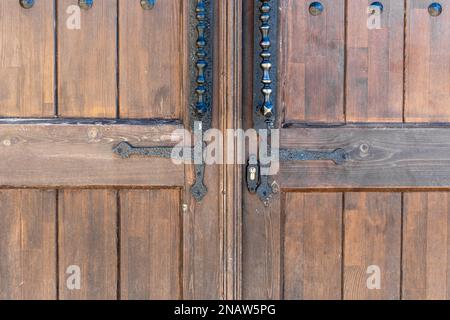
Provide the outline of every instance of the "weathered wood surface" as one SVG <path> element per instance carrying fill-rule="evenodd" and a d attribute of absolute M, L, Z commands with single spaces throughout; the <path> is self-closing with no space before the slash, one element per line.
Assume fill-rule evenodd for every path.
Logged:
<path fill-rule="evenodd" d="M 450 280 L 448 276 L 450 268 L 450 214 L 450 194 L 446 192 L 436 192 L 432 193 L 406 193 L 404 197 L 403 257 L 403 283 L 402 298 L 413 300 L 428 299 L 433 300 L 450 299 Z"/>
<path fill-rule="evenodd" d="M 0 14 L 1 18 L 0 24 L 0 116 L 13 117 L 49 117 L 54 115 L 54 66 L 55 62 L 54 49 L 55 44 L 54 29 L 54 0 L 36 1 L 32 10 L 23 9 L 16 0 L 1 0 L 0 5 Z"/>
<path fill-rule="evenodd" d="M 49 190 L 0 190 L 0 300 L 51 300 L 57 298 L 57 272 L 56 267 L 57 263 L 56 234 L 56 192 Z"/>
<path fill-rule="evenodd" d="M 73 190 L 67 189 L 59 191 L 58 218 L 58 231 L 59 290 L 59 298 L 63 300 L 113 300 L 117 299 L 118 260 L 117 243 L 117 205 L 116 196 L 117 190 Z M 72 274 L 67 272 L 70 266 L 76 266 L 80 268 L 80 288 L 75 290 L 68 285 L 67 281 Z"/>
<path fill-rule="evenodd" d="M 342 193 L 287 193 L 284 198 L 283 223 L 283 255 L 283 299 L 320 299 L 337 300 L 341 299 L 342 272 L 341 274 L 342 255 Z"/>
<path fill-rule="evenodd" d="M 120 229 L 121 243 L 120 249 L 121 263 L 121 299 L 153 299 L 182 299 L 182 275 L 181 271 L 182 261 L 182 236 L 180 190 L 173 190 L 126 190 L 120 192 L 120 215 L 121 225 Z"/>
<path fill-rule="evenodd" d="M 280 57 L 280 90 L 283 102 L 285 118 L 286 122 L 344 122 L 344 90 L 345 40 L 345 6 L 343 0 L 322 0 L 325 8 L 323 14 L 316 16 L 310 15 L 308 9 L 311 1 L 301 0 L 281 0 L 280 34 L 282 43 Z"/>
<path fill-rule="evenodd" d="M 349 300 L 393 300 L 400 299 L 401 245 L 402 198 L 400 193 L 346 193 L 345 198 L 344 225 L 344 268 L 343 272 L 344 286 L 344 299 Z M 378 286 L 375 280 L 378 276 L 380 281 Z M 374 267 L 379 270 L 372 269 Z"/>
<path fill-rule="evenodd" d="M 348 122 L 378 121 L 403 122 L 403 70 L 404 53 L 403 49 L 404 41 L 404 1 L 392 0 L 382 1 L 384 8 L 378 18 L 379 26 L 373 25 L 372 29 L 368 29 L 368 0 L 352 0 L 347 7 L 347 46 L 346 118 Z M 372 16 L 372 20 L 377 18 Z"/>
<path fill-rule="evenodd" d="M 180 141 L 181 136 L 173 133 L 175 129 L 180 129 L 178 125 L 157 125 L 153 126 L 129 125 L 41 125 L 0 125 L 0 185 L 14 187 L 41 187 L 45 186 L 64 187 L 78 186 L 82 187 L 93 186 L 182 186 L 184 182 L 184 165 L 176 165 L 169 159 L 165 159 L 145 157 L 132 157 L 128 159 L 122 159 L 112 151 L 114 146 L 125 140 L 135 145 L 152 146 L 170 146 Z"/>
<path fill-rule="evenodd" d="M 282 131 L 281 146 L 285 148 L 301 148 L 313 150 L 325 150 L 332 151 L 338 148 L 346 150 L 349 159 L 342 165 L 335 165 L 331 162 L 321 161 L 293 161 L 281 163 L 280 183 L 283 188 L 324 188 L 328 189 L 345 188 L 375 188 L 379 189 L 402 188 L 427 188 L 431 189 L 450 187 L 450 128 L 360 128 L 307 128 L 287 129 Z"/>
<path fill-rule="evenodd" d="M 92 8 L 80 11 L 80 21 L 79 30 L 69 23 L 76 18 L 75 11 L 79 1 L 72 0 L 58 0 L 58 37 L 58 115 L 62 117 L 85 117 L 112 118 L 116 117 L 117 81 L 117 0 L 96 0 Z"/>
<path fill-rule="evenodd" d="M 439 1 L 443 8 L 442 14 L 437 17 L 430 16 L 427 9 L 431 2 L 419 0 L 412 0 L 407 2 L 406 58 L 405 120 L 409 122 L 450 122 L 450 9 L 450 0 Z"/>
<path fill-rule="evenodd" d="M 186 13 L 187 1 L 173 0 L 164 0 L 157 3 L 152 10 L 143 10 L 139 1 L 119 1 L 119 101 L 121 118 L 152 118 L 179 119 L 187 106 L 181 99 L 187 95 L 187 89 L 183 89 L 183 77 L 186 77 L 187 53 L 186 49 L 187 37 Z"/>

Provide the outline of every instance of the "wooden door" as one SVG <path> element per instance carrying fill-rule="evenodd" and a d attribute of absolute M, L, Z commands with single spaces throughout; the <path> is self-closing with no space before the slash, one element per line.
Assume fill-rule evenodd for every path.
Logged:
<path fill-rule="evenodd" d="M 196 52 L 205 49 L 208 65 L 205 70 L 208 90 L 204 95 L 211 108 L 212 125 L 219 127 L 219 109 L 226 105 L 211 94 L 226 87 L 220 78 L 213 79 L 213 52 L 218 55 L 226 46 L 215 35 L 210 19 L 215 18 L 220 25 L 227 6 L 213 6 L 210 1 L 191 1 L 171 0 L 157 1 L 153 7 L 143 8 L 140 1 L 118 0 L 94 0 L 91 8 L 79 8 L 77 0 L 37 0 L 31 8 L 23 8 L 17 0 L 0 1 L 0 145 L 0 299 L 220 299 L 225 297 L 227 268 L 222 265 L 227 251 L 222 244 L 224 217 L 222 186 L 226 172 L 216 166 L 206 168 L 204 181 L 209 193 L 199 202 L 189 192 L 195 179 L 193 165 L 175 165 L 171 159 L 136 156 L 122 158 L 112 151 L 121 142 L 148 147 L 170 147 L 182 141 L 181 129 L 190 129 L 197 96 L 194 90 L 201 84 L 196 75 L 200 74 Z M 201 35 L 196 27 L 205 28 L 205 45 L 194 45 Z M 195 10 L 203 10 L 204 16 L 196 17 Z"/>
<path fill-rule="evenodd" d="M 448 299 L 450 295 L 449 269 L 450 175 L 450 1 L 406 0 L 381 0 L 382 9 L 366 0 L 322 0 L 319 4 L 304 0 L 244 1 L 244 92 L 253 91 L 255 98 L 248 96 L 243 103 L 246 126 L 252 128 L 257 104 L 261 103 L 260 53 L 267 49 L 267 42 L 260 47 L 261 35 L 259 28 L 269 19 L 270 55 L 273 101 L 276 111 L 275 127 L 281 130 L 281 149 L 331 152 L 338 149 L 345 151 L 344 163 L 336 164 L 331 161 L 281 161 L 279 174 L 271 178 L 274 195 L 266 207 L 256 196 L 245 191 L 242 227 L 242 298 L 250 299 Z"/>

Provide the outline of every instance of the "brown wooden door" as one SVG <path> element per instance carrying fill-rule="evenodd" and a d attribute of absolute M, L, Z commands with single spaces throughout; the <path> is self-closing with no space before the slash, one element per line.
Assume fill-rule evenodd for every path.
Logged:
<path fill-rule="evenodd" d="M 260 9 L 263 3 L 271 5 L 271 61 L 277 69 L 272 85 L 276 99 L 277 120 L 274 125 L 281 130 L 281 148 L 322 151 L 345 150 L 347 159 L 343 164 L 337 165 L 330 161 L 281 161 L 280 173 L 271 180 L 280 192 L 274 194 L 267 208 L 255 195 L 245 192 L 242 227 L 242 297 L 248 299 L 446 299 L 450 297 L 449 268 L 450 131 L 448 125 L 450 118 L 450 1 L 438 0 L 444 11 L 433 17 L 428 10 L 433 1 L 411 0 L 383 0 L 379 28 L 368 29 L 368 7 L 373 1 L 361 0 L 322 0 L 323 11 L 309 13 L 312 1 L 300 0 L 244 1 L 244 63 L 244 91 L 262 87 L 259 78 L 253 79 L 255 58 L 260 63 Z M 262 99 L 258 91 L 255 95 L 258 101 L 249 97 L 244 100 L 246 126 L 252 128 L 255 108 Z M 381 283 L 372 282 L 379 273 Z"/>
<path fill-rule="evenodd" d="M 0 299 L 219 299 L 225 297 L 223 258 L 225 250 L 221 241 L 224 220 L 220 187 L 222 182 L 217 165 L 206 168 L 205 178 L 208 194 L 200 203 L 191 196 L 190 189 L 194 181 L 193 167 L 189 165 L 176 165 L 169 159 L 139 156 L 123 159 L 112 151 L 123 140 L 137 146 L 172 146 L 184 138 L 173 132 L 179 129 L 190 129 L 190 107 L 193 100 L 191 74 L 197 71 L 191 44 L 197 40 L 196 23 L 194 12 L 198 1 L 158 0 L 152 10 L 144 10 L 139 1 L 117 0 L 95 0 L 91 8 L 79 10 L 77 0 L 37 0 L 30 9 L 21 8 L 18 0 L 0 1 L 0 117 Z M 80 287 L 74 290 L 66 284 L 76 268 L 81 272 Z M 218 111 L 222 103 L 214 100 L 213 125 L 218 126 Z M 215 52 L 223 47 L 217 40 Z M 208 36 L 212 40 L 214 30 L 209 30 Z M 214 10 L 207 0 L 207 10 Z"/>

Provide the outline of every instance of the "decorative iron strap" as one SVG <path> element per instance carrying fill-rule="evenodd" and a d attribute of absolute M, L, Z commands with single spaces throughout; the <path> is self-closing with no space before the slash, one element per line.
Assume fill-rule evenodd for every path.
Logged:
<path fill-rule="evenodd" d="M 212 82 L 212 43 L 211 39 L 212 35 L 212 17 L 213 11 L 212 0 L 196 0 L 195 15 L 197 38 L 193 50 L 195 53 L 195 65 L 196 69 L 195 84 L 195 99 L 191 113 L 191 127 L 195 133 L 195 139 L 194 154 L 196 159 L 202 159 L 201 163 L 195 160 L 195 181 L 191 189 L 191 193 L 197 201 L 201 201 L 206 195 L 208 190 L 204 183 L 205 163 L 203 157 L 203 151 L 204 145 L 201 132 L 207 130 L 211 127 L 212 120 L 211 101 L 213 87 Z"/>
<path fill-rule="evenodd" d="M 211 111 L 212 92 L 213 88 L 212 83 L 212 58 L 213 54 L 212 49 L 212 29 L 213 9 L 212 0 L 191 0 L 191 18 L 190 35 L 196 34 L 196 37 L 191 39 L 191 45 L 190 49 L 193 62 L 190 69 L 191 77 L 191 97 L 190 101 L 191 111 L 191 127 L 193 130 L 196 122 L 202 122 L 203 131 L 210 129 L 211 125 Z"/>
<path fill-rule="evenodd" d="M 255 47 L 261 47 L 260 51 L 255 52 L 255 60 L 258 64 L 255 69 L 255 85 L 257 86 L 254 91 L 255 93 L 254 99 L 257 104 L 254 115 L 255 128 L 259 129 L 270 128 L 273 126 L 275 119 L 275 94 L 274 85 L 276 77 L 276 64 L 273 62 L 276 61 L 276 51 L 271 51 L 274 43 L 276 43 L 277 9 L 277 0 L 259 0 L 260 3 L 255 14 L 257 23 L 254 26 L 260 30 L 254 30 L 260 33 L 260 37 L 256 39 Z"/>
<path fill-rule="evenodd" d="M 260 34 L 260 37 L 255 37 L 255 48 L 259 48 L 262 50 L 255 50 L 255 64 L 254 68 L 255 72 L 254 79 L 254 96 L 255 108 L 253 115 L 254 128 L 258 130 L 265 129 L 269 129 L 266 136 L 268 149 L 270 150 L 271 140 L 271 130 L 274 126 L 276 115 L 276 89 L 276 62 L 277 59 L 276 50 L 272 51 L 273 44 L 277 43 L 277 24 L 278 0 L 259 0 L 259 6 L 255 6 L 255 34 Z M 256 192 L 265 205 L 268 205 L 273 193 L 270 178 L 266 173 L 270 171 L 269 166 L 261 164 L 260 169 L 261 174 Z"/>
<path fill-rule="evenodd" d="M 264 117 L 268 119 L 272 118 L 273 112 L 273 105 L 271 101 L 272 91 L 272 81 L 270 71 L 272 67 L 271 58 L 271 54 L 270 50 L 271 46 L 271 41 L 269 36 L 270 28 L 270 10 L 271 12 L 270 0 L 261 0 L 262 4 L 260 9 L 261 11 L 260 19 L 261 23 L 260 29 L 262 38 L 260 44 L 262 51 L 260 55 L 262 59 L 262 61 L 260 66 L 263 71 L 262 82 L 263 86 L 261 91 L 264 97 L 264 102 L 260 107 L 260 111 Z"/>
<path fill-rule="evenodd" d="M 168 159 L 175 159 L 173 154 L 174 148 L 172 147 L 137 147 L 127 142 L 122 142 L 114 148 L 112 151 L 123 158 L 129 158 L 134 155 L 137 155 L 149 157 L 154 157 Z M 177 154 L 178 158 L 186 160 L 192 160 L 193 156 L 192 147 L 187 147 L 180 150 L 180 154 Z M 186 159 L 187 155 L 189 155 L 189 159 Z"/>
<path fill-rule="evenodd" d="M 348 156 L 347 152 L 343 149 L 337 149 L 333 151 L 327 152 L 329 151 L 315 151 L 299 149 L 281 149 L 279 152 L 279 156 L 280 160 L 285 161 L 331 161 L 338 165 L 342 165 L 348 160 Z"/>
<path fill-rule="evenodd" d="M 205 100 L 206 89 L 204 85 L 205 85 L 206 81 L 205 74 L 205 70 L 208 64 L 206 60 L 207 55 L 206 48 L 207 43 L 206 38 L 205 32 L 207 27 L 206 19 L 206 9 L 205 4 L 203 0 L 197 0 L 196 14 L 198 38 L 197 39 L 197 49 L 196 54 L 197 60 L 196 64 L 197 68 L 197 80 L 196 78 L 197 85 L 196 90 L 197 98 L 196 107 L 198 113 L 203 114 L 208 111 L 208 106 Z"/>

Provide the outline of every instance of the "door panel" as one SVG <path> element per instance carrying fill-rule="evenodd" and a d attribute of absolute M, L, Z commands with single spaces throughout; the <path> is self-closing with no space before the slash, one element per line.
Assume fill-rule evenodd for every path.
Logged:
<path fill-rule="evenodd" d="M 450 155 L 448 116 L 450 89 L 448 22 L 448 1 L 440 1 L 444 11 L 440 16 L 431 17 L 427 8 L 433 1 L 382 1 L 381 29 L 367 29 L 368 6 L 374 1 L 322 2 L 324 10 L 318 15 L 309 14 L 310 1 L 246 1 L 244 16 L 245 30 L 256 30 L 261 24 L 258 8 L 263 3 L 270 3 L 272 20 L 270 37 L 271 51 L 277 50 L 279 57 L 270 56 L 270 61 L 278 70 L 278 78 L 272 78 L 271 89 L 277 92 L 275 125 L 281 130 L 280 149 L 298 150 L 297 159 L 281 159 L 279 174 L 269 178 L 274 194 L 266 205 L 255 195 L 246 191 L 243 196 L 242 249 L 242 298 L 250 299 L 432 299 L 449 297 L 448 274 L 448 202 Z M 345 150 L 346 157 L 341 165 L 330 161 L 302 161 L 307 151 L 331 152 L 337 149 Z M 261 34 L 255 33 L 257 39 L 245 40 L 244 57 L 254 60 L 262 52 L 252 44 L 261 41 Z M 253 127 L 255 108 L 261 102 L 246 98 L 244 116 L 247 127 Z M 311 48 L 322 49 L 307 66 L 308 52 Z M 255 72 L 253 63 L 244 64 L 243 74 Z M 313 63 L 327 56 L 329 62 Z M 261 96 L 256 92 L 251 98 L 257 99 Z M 334 104 L 324 104 L 330 97 Z M 341 45 L 346 54 L 339 55 Z M 314 103 L 308 104 L 308 94 Z"/>
<path fill-rule="evenodd" d="M 56 276 L 56 266 L 57 262 L 56 251 L 56 192 L 49 190 L 5 190 L 0 190 L 0 300 L 7 300 L 23 299 L 27 300 L 44 299 L 55 299 L 57 295 Z"/>
<path fill-rule="evenodd" d="M 405 193 L 404 206 L 403 275 L 403 298 L 412 300 L 423 299 L 450 299 L 450 284 L 448 279 L 449 269 L 449 252 L 450 248 L 449 237 L 449 228 L 450 196 L 448 192 L 439 192 L 435 193 Z"/>
<path fill-rule="evenodd" d="M 0 14 L 2 18 L 0 24 L 1 29 L 0 36 L 0 116 L 7 117 L 50 117 L 54 115 L 54 28 L 53 24 L 54 10 L 54 1 L 49 0 L 37 1 L 33 10 L 26 10 L 21 8 L 17 0 L 2 0 L 0 4 Z"/>
<path fill-rule="evenodd" d="M 187 61 L 186 42 L 187 35 L 186 14 L 188 6 L 188 1 L 172 0 L 161 1 L 151 10 L 143 10 L 139 1 L 119 1 L 119 60 L 120 118 L 145 118 L 180 119 L 184 96 L 182 91 L 186 65 L 182 62 Z"/>
<path fill-rule="evenodd" d="M 176 165 L 169 159 L 134 157 L 127 159 L 122 159 L 113 152 L 113 148 L 124 140 L 136 145 L 153 146 L 170 146 L 181 140 L 181 136 L 173 131 L 183 128 L 178 125 L 115 125 L 113 121 L 111 125 L 75 124 L 57 124 L 41 123 L 35 124 L 12 125 L 6 124 L 1 124 L 0 138 L 2 142 L 0 146 L 3 155 L 0 159 L 0 181 L 2 185 L 18 187 L 27 186 L 41 187 L 46 186 L 178 186 L 184 185 L 184 166 Z"/>
<path fill-rule="evenodd" d="M 182 251 L 181 234 L 180 190 L 133 190 L 133 191 L 120 191 L 121 247 L 121 299 L 178 299 L 182 297 L 182 264 L 181 255 Z"/>
<path fill-rule="evenodd" d="M 344 118 L 343 98 L 344 80 L 344 42 L 345 36 L 344 23 L 345 11 L 344 0 L 328 0 L 322 1 L 327 8 L 322 17 L 314 17 L 308 14 L 309 1 L 303 0 L 280 0 L 281 11 L 280 16 L 281 39 L 282 43 L 280 55 L 281 59 L 280 67 L 280 83 L 284 84 L 280 89 L 280 96 L 282 96 L 286 122 L 342 122 Z"/>
<path fill-rule="evenodd" d="M 391 300 L 400 298 L 400 284 L 401 242 L 402 232 L 401 228 L 402 214 L 402 199 L 400 193 L 347 193 L 345 197 L 344 226 L 344 299 L 355 299 L 374 300 L 382 299 Z M 372 267 L 379 268 L 381 284 L 380 289 L 373 290 L 371 285 L 376 286 L 376 281 L 371 282 L 369 276 L 376 272 Z"/>
<path fill-rule="evenodd" d="M 283 267 L 284 299 L 340 299 L 341 294 L 342 236 L 342 194 L 338 193 L 286 193 L 284 203 L 283 239 L 284 237 Z"/>
<path fill-rule="evenodd" d="M 342 165 L 336 165 L 330 161 L 285 161 L 281 162 L 279 185 L 285 188 L 323 188 L 327 189 L 344 188 L 409 188 L 413 187 L 435 189 L 446 187 L 450 187 L 449 171 L 450 157 L 450 131 L 446 128 L 426 128 L 402 126 L 398 127 L 389 127 L 385 125 L 366 127 L 358 125 L 339 128 L 297 128 L 283 129 L 281 133 L 281 147 L 288 148 L 314 150 L 334 150 L 340 148 L 346 151 L 347 160 Z"/>
<path fill-rule="evenodd" d="M 407 122 L 448 122 L 450 117 L 450 13 L 448 9 L 450 5 L 450 0 L 439 1 L 443 8 L 442 14 L 437 17 L 430 16 L 427 11 L 429 1 L 409 0 L 407 10 L 406 59 L 406 94 L 405 117 Z"/>
<path fill-rule="evenodd" d="M 75 300 L 86 299 L 90 300 L 101 299 L 117 299 L 117 293 L 118 266 L 117 247 L 117 195 L 115 190 L 60 190 L 58 197 L 58 253 L 59 275 L 59 298 L 63 300 Z M 76 266 L 80 268 L 80 290 L 75 290 L 68 286 L 69 278 L 73 271 L 70 266 Z"/>
<path fill-rule="evenodd" d="M 81 9 L 81 29 L 67 29 L 68 7 L 78 4 L 76 0 L 39 0 L 29 9 L 22 8 L 17 0 L 7 0 L 0 3 L 0 10 L 6 18 L 2 20 L 0 34 L 0 116 L 17 118 L 0 118 L 0 189 L 0 215 L 7 223 L 0 225 L 0 298 L 67 299 L 219 299 L 225 297 L 229 280 L 225 278 L 223 232 L 225 222 L 224 195 L 220 182 L 224 175 L 218 166 L 207 167 L 204 180 L 209 192 L 202 201 L 195 200 L 190 191 L 196 177 L 193 165 L 176 164 L 170 159 L 133 154 L 128 158 L 122 158 L 113 151 L 123 141 L 138 147 L 158 147 L 163 152 L 180 143 L 185 134 L 181 129 L 191 129 L 197 96 L 193 90 L 202 84 L 196 57 L 197 43 L 204 40 L 209 63 L 205 77 L 209 91 L 205 95 L 213 110 L 207 117 L 219 128 L 219 110 L 225 110 L 226 102 L 212 95 L 220 87 L 212 69 L 218 66 L 212 52 L 228 49 L 227 40 L 213 40 L 218 31 L 211 19 L 220 13 L 224 25 L 226 13 L 218 10 L 210 1 L 205 1 L 205 40 L 197 27 L 203 21 L 195 13 L 203 1 L 159 0 L 151 10 L 144 10 L 139 1 L 99 0 L 89 9 Z M 81 268 L 81 289 L 67 287 L 72 264 Z M 223 93 L 229 71 L 223 71 L 220 84 Z"/>
<path fill-rule="evenodd" d="M 74 19 L 77 19 L 76 11 L 78 0 L 63 0 L 58 2 L 58 24 L 57 28 L 58 50 L 58 114 L 62 117 L 107 118 L 116 118 L 117 76 L 116 66 L 117 62 L 116 36 L 117 18 L 117 0 L 96 0 L 92 8 L 85 10 L 80 10 L 80 22 L 79 29 L 74 28 Z"/>
<path fill-rule="evenodd" d="M 372 29 L 368 29 L 368 5 L 374 1 L 359 0 L 350 2 L 347 8 L 347 59 L 346 108 L 347 122 L 402 122 L 403 116 L 403 66 L 404 50 L 403 45 L 404 41 L 404 2 L 395 0 L 382 1 L 384 8 L 379 17 L 379 25 Z"/>

